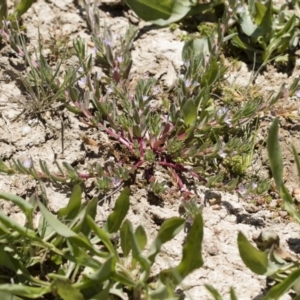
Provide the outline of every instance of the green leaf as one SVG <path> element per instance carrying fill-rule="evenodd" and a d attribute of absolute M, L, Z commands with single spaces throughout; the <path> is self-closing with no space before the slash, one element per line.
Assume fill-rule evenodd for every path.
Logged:
<path fill-rule="evenodd" d="M 125 220 L 121 227 L 120 232 L 121 246 L 124 257 L 127 257 L 129 254 L 132 248 L 131 246 L 130 233 L 130 222 L 127 221 L 129 220 Z"/>
<path fill-rule="evenodd" d="M 7 11 L 8 13 L 7 1 L 5 0 L 1 0 L 0 3 L 0 27 L 1 29 L 3 25 L 2 22 L 7 19 Z"/>
<path fill-rule="evenodd" d="M 151 265 L 149 259 L 143 256 L 140 248 L 136 238 L 134 234 L 132 225 L 130 221 L 128 220 L 124 221 L 128 224 L 128 230 L 130 241 L 130 242 L 132 249 L 132 255 L 135 260 L 139 262 L 143 269 L 143 271 L 146 271 L 145 275 L 147 279 L 150 272 L 150 267 Z"/>
<path fill-rule="evenodd" d="M 87 223 L 88 223 L 90 227 L 103 243 L 108 250 L 114 257 L 118 259 L 118 255 L 116 250 L 112 243 L 108 234 L 108 233 L 99 227 L 97 225 L 93 219 L 89 216 L 87 216 Z"/>
<path fill-rule="evenodd" d="M 262 275 L 266 274 L 268 269 L 268 253 L 266 252 L 262 252 L 257 249 L 253 246 L 250 243 L 247 239 L 243 234 L 244 233 L 239 232 L 238 237 L 238 246 L 240 255 L 243 261 L 247 267 L 257 274 Z"/>
<path fill-rule="evenodd" d="M 144 227 L 140 225 L 140 226 L 137 227 L 134 234 L 139 247 L 141 250 L 142 252 L 147 244 L 147 236 Z"/>
<path fill-rule="evenodd" d="M 294 146 L 294 144 L 292 147 L 293 153 L 297 168 L 298 176 L 300 180 L 300 161 L 299 157 L 298 152 Z"/>
<path fill-rule="evenodd" d="M 238 300 L 234 290 L 231 286 L 230 291 L 230 296 L 231 298 L 229 299 L 234 300 Z"/>
<path fill-rule="evenodd" d="M 80 232 L 86 236 L 88 236 L 91 230 L 89 225 L 88 225 L 86 217 L 89 216 L 90 216 L 94 221 L 97 213 L 98 198 L 96 197 L 93 198 L 93 199 L 89 201 L 84 212 L 84 217 L 82 222 L 80 225 Z M 81 214 L 81 211 L 80 214 L 79 213 L 78 218 Z"/>
<path fill-rule="evenodd" d="M 21 0 L 21 2 L 16 6 L 15 11 L 17 13 L 17 17 L 19 17 L 23 15 L 32 5 L 35 0 Z"/>
<path fill-rule="evenodd" d="M 203 265 L 203 261 L 201 253 L 202 242 L 203 238 L 203 221 L 200 213 L 195 216 L 195 217 L 191 228 L 187 236 L 186 241 L 183 247 L 183 252 L 182 259 L 180 263 L 176 268 L 177 271 L 180 275 L 182 279 L 188 275 L 195 270 L 199 268 Z"/>
<path fill-rule="evenodd" d="M 249 13 L 249 10 L 246 8 L 244 12 L 241 15 L 241 19 L 240 23 L 242 31 L 248 36 L 250 37 L 257 29 L 257 25 L 253 23 L 252 19 Z"/>
<path fill-rule="evenodd" d="M 79 212 L 80 211 L 81 203 L 81 189 L 79 185 L 75 185 L 72 192 L 70 199 L 66 207 L 62 208 L 58 211 L 58 217 L 60 218 L 64 217 L 67 220 L 71 220 L 75 218 Z"/>
<path fill-rule="evenodd" d="M 18 206 L 24 213 L 28 222 L 30 228 L 33 228 L 32 221 L 32 217 L 33 211 L 34 209 L 32 205 L 22 198 L 18 196 L 8 193 L 3 192 L 1 193 L 0 194 L 0 198 L 5 200 L 10 201 L 14 204 Z"/>
<path fill-rule="evenodd" d="M 285 279 L 280 283 L 271 288 L 268 292 L 264 297 L 263 299 L 266 300 L 276 300 L 278 299 L 290 290 L 300 277 L 300 270 L 298 267 L 298 269 L 294 271 Z"/>
<path fill-rule="evenodd" d="M 153 23 L 162 26 L 175 22 L 181 19 L 188 14 L 191 9 L 192 3 L 188 0 L 125 0 L 126 4 L 142 19 Z"/>
<path fill-rule="evenodd" d="M 66 238 L 73 237 L 77 236 L 77 233 L 76 233 L 71 230 L 64 224 L 57 219 L 54 215 L 50 213 L 44 205 L 39 201 L 38 202 L 38 206 L 44 218 L 51 227 L 60 235 Z"/>
<path fill-rule="evenodd" d="M 63 300 L 84 300 L 84 298 L 82 294 L 75 288 L 74 288 L 68 280 L 58 279 L 59 278 L 55 279 L 51 285 L 51 288 L 54 293 L 59 295 Z"/>
<path fill-rule="evenodd" d="M 5 293 L 10 293 L 14 295 L 25 297 L 32 299 L 43 298 L 42 296 L 47 293 L 51 291 L 49 287 L 31 287 L 19 284 L 0 284 L 0 294 Z"/>
<path fill-rule="evenodd" d="M 298 211 L 295 208 L 293 204 L 293 199 L 287 188 L 286 188 L 284 184 L 282 184 L 281 189 L 280 195 L 282 198 L 284 202 L 284 208 L 292 217 L 294 219 L 300 224 L 300 215 Z"/>
<path fill-rule="evenodd" d="M 121 193 L 117 200 L 116 201 L 115 206 L 113 212 L 108 216 L 107 223 L 105 224 L 109 233 L 114 233 L 118 231 L 128 211 L 130 204 L 129 199 L 130 191 L 128 187 L 126 187 Z"/>
<path fill-rule="evenodd" d="M 0 222 L 6 226 L 8 228 L 10 228 L 20 233 L 22 236 L 30 238 L 35 240 L 38 239 L 34 231 L 23 226 L 22 226 L 18 223 L 9 217 L 4 214 L 0 211 Z"/>
<path fill-rule="evenodd" d="M 156 256 L 160 251 L 162 244 L 166 243 L 167 242 L 173 238 L 183 229 L 185 221 L 183 218 L 177 217 L 173 217 L 163 222 L 161 227 L 157 235 L 150 248 L 148 255 L 148 259 L 152 262 L 154 262 Z"/>
<path fill-rule="evenodd" d="M 38 202 L 38 206 L 44 218 L 51 227 L 60 235 L 70 240 L 70 242 L 74 243 L 79 246 L 84 247 L 95 253 L 95 249 L 92 246 L 87 237 L 82 234 L 78 234 L 76 233 L 70 229 L 64 224 L 59 221 L 54 215 L 49 212 L 43 204 L 39 201 Z"/>
<path fill-rule="evenodd" d="M 161 272 L 161 279 L 166 282 L 165 278 L 171 278 L 173 282 L 177 285 L 188 275 L 203 265 L 203 261 L 201 253 L 202 242 L 203 238 L 203 224 L 202 217 L 199 212 L 195 217 L 191 228 L 187 236 L 186 241 L 183 247 L 182 259 L 179 265 L 174 268 L 167 269 Z"/>
<path fill-rule="evenodd" d="M 22 260 L 15 259 L 12 255 L 7 253 L 8 252 L 4 250 L 5 248 L 5 246 L 4 245 L 0 245 L 0 263 L 1 267 L 5 266 L 7 268 L 11 270 L 16 273 L 21 271 L 24 276 L 28 278 L 29 278 L 30 275 L 28 271 L 24 266 L 21 261 Z"/>
<path fill-rule="evenodd" d="M 195 39 L 193 38 L 189 40 L 185 43 L 185 44 L 182 51 L 182 60 L 185 61 L 189 60 L 190 55 L 192 54 L 195 56 L 199 55 L 203 55 L 205 57 L 210 54 L 209 46 L 208 42 L 208 38 Z"/>
<path fill-rule="evenodd" d="M 188 126 L 192 123 L 196 121 L 197 115 L 197 108 L 192 99 L 187 99 L 182 108 L 183 118 L 186 126 Z"/>
<path fill-rule="evenodd" d="M 207 285 L 207 283 L 205 286 L 206 288 L 214 298 L 216 300 L 222 300 L 222 298 L 218 291 L 213 287 L 211 285 Z"/>
<path fill-rule="evenodd" d="M 255 22 L 257 25 L 261 25 L 262 22 L 267 11 L 267 8 L 263 3 L 259 2 L 255 2 L 256 15 L 255 16 Z"/>
<path fill-rule="evenodd" d="M 270 165 L 272 172 L 276 185 L 277 188 L 280 193 L 283 181 L 283 163 L 282 154 L 279 142 L 278 133 L 278 119 L 276 118 L 273 122 L 269 130 L 269 134 L 267 142 L 267 146 Z"/>
<path fill-rule="evenodd" d="M 103 282 L 111 277 L 115 270 L 115 266 L 116 262 L 115 258 L 112 256 L 108 258 L 97 271 L 91 274 L 87 274 L 83 276 L 94 282 L 100 283 Z M 93 284 L 95 283 L 90 283 Z"/>
<path fill-rule="evenodd" d="M 15 296 L 10 293 L 2 292 L 1 293 L 1 300 L 22 300 L 24 299 Z"/>

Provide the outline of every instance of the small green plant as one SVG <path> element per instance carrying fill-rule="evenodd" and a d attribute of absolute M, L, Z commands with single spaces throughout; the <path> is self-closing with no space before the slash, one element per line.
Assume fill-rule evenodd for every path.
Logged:
<path fill-rule="evenodd" d="M 0 193 L 0 198 L 12 202 L 22 210 L 26 217 L 25 227 L 20 225 L 0 211 L 0 262 L 1 276 L 0 293 L 9 297 L 19 296 L 34 299 L 39 299 L 44 296 L 51 295 L 65 300 L 84 299 L 109 299 L 129 297 L 133 299 L 180 299 L 175 293 L 175 288 L 189 273 L 202 266 L 201 248 L 203 233 L 203 225 L 201 215 L 197 214 L 189 231 L 183 248 L 182 259 L 178 265 L 162 271 L 152 280 L 150 276 L 151 268 L 155 261 L 156 256 L 161 252 L 162 245 L 170 240 L 182 230 L 185 220 L 178 217 L 171 218 L 164 222 L 147 250 L 147 234 L 141 225 L 134 230 L 130 221 L 125 219 L 129 206 L 129 189 L 125 188 L 117 199 L 113 210 L 103 227 L 99 227 L 94 220 L 96 214 L 97 198 L 82 204 L 81 190 L 80 186 L 76 185 L 66 207 L 60 209 L 56 217 L 37 199 L 32 199 L 32 205 L 20 197 L 5 193 Z M 37 230 L 33 225 L 33 216 L 36 207 L 40 210 L 41 216 Z M 114 234 L 118 234 L 120 241 L 119 245 L 114 244 L 113 239 Z"/>
<path fill-rule="evenodd" d="M 288 4 L 286 3 L 279 8 L 274 7 L 272 0 L 266 1 L 258 1 L 250 0 L 247 5 L 241 1 L 232 1 L 231 10 L 231 16 L 235 23 L 228 32 L 232 34 L 236 33 L 229 42 L 235 48 L 245 53 L 250 61 L 255 61 L 260 64 L 265 64 L 274 59 L 278 62 L 289 62 L 289 51 L 295 50 L 299 40 L 299 14 L 294 13 L 288 9 Z M 299 9 L 299 1 L 293 5 L 296 10 Z"/>
<path fill-rule="evenodd" d="M 14 9 L 12 13 L 8 15 L 8 10 L 7 1 L 5 0 L 1 0 L 0 3 L 0 28 L 2 28 L 6 21 L 7 22 L 14 22 L 18 21 L 21 16 L 31 7 L 34 1 L 35 0 L 28 0 L 14 1 Z"/>

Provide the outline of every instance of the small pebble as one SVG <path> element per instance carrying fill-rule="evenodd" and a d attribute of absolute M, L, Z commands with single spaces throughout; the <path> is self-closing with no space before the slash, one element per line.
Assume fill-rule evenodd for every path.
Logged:
<path fill-rule="evenodd" d="M 258 207 L 253 204 L 248 204 L 245 206 L 245 210 L 249 213 L 254 213 L 258 212 L 259 208 L 258 210 Z"/>
<path fill-rule="evenodd" d="M 279 214 L 281 217 L 286 217 L 288 214 L 288 212 L 286 211 L 280 211 Z"/>
<path fill-rule="evenodd" d="M 27 125 L 23 127 L 21 135 L 24 136 L 28 135 L 30 133 L 31 129 L 31 127 Z"/>

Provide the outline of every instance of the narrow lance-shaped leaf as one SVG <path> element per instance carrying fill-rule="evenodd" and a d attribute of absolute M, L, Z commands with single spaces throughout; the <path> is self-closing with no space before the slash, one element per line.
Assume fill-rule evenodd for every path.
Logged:
<path fill-rule="evenodd" d="M 16 6 L 15 10 L 17 14 L 17 17 L 19 17 L 25 13 L 26 13 L 26 12 L 32 5 L 34 1 L 35 0 L 21 0 L 21 2 Z"/>
<path fill-rule="evenodd" d="M 183 247 L 182 259 L 178 266 L 165 270 L 161 273 L 161 278 L 164 282 L 166 278 L 171 278 L 171 281 L 177 285 L 188 275 L 195 270 L 199 268 L 203 265 L 203 261 L 201 251 L 203 236 L 203 223 L 201 214 L 199 212 L 195 217 L 191 228 L 187 236 L 186 241 Z"/>
<path fill-rule="evenodd" d="M 127 257 L 129 254 L 132 248 L 131 246 L 130 231 L 130 224 L 128 220 L 125 220 L 120 230 L 120 236 L 121 242 L 120 242 L 122 250 L 124 257 Z"/>
<path fill-rule="evenodd" d="M 79 185 L 75 185 L 72 192 L 71 196 L 68 203 L 66 207 L 61 208 L 58 212 L 58 217 L 60 218 L 65 217 L 66 220 L 71 220 L 76 217 L 80 209 L 81 203 L 81 189 Z"/>
<path fill-rule="evenodd" d="M 142 251 L 143 251 L 147 243 L 147 236 L 144 227 L 140 225 L 140 226 L 137 227 L 134 234 L 139 247 L 141 250 Z"/>
<path fill-rule="evenodd" d="M 70 241 L 71 242 L 86 248 L 95 253 L 95 249 L 94 249 L 89 241 L 84 235 L 80 235 L 70 229 L 64 224 L 58 220 L 55 216 L 50 213 L 43 204 L 42 204 L 39 200 L 38 205 L 43 216 L 47 223 L 60 235 L 64 237 L 69 239 Z"/>
<path fill-rule="evenodd" d="M 276 186 L 279 191 L 280 192 L 283 181 L 283 163 L 282 154 L 279 142 L 278 133 L 278 119 L 275 119 L 272 124 L 269 130 L 269 134 L 267 142 L 268 155 L 269 157 L 270 165 L 272 172 L 276 185 Z"/>
<path fill-rule="evenodd" d="M 243 261 L 247 267 L 257 274 L 262 275 L 266 274 L 268 269 L 268 253 L 266 252 L 262 252 L 257 249 L 253 246 L 250 243 L 244 235 L 243 233 L 239 232 L 238 237 L 238 246 L 240 255 Z"/>
<path fill-rule="evenodd" d="M 206 288 L 209 292 L 214 298 L 216 300 L 223 300 L 220 294 L 219 293 L 213 286 L 209 285 L 206 284 L 205 286 Z"/>
<path fill-rule="evenodd" d="M 30 238 L 30 239 L 39 240 L 34 231 L 21 225 L 6 215 L 0 211 L 0 223 L 2 223 L 6 227 L 14 230 L 21 234 L 22 236 Z"/>
<path fill-rule="evenodd" d="M 175 217 L 165 220 L 161 227 L 156 237 L 151 246 L 149 251 L 148 258 L 151 262 L 154 262 L 156 256 L 160 251 L 162 244 L 166 243 L 167 242 L 173 238 L 183 229 L 185 221 L 183 218 Z"/>
<path fill-rule="evenodd" d="M 293 153 L 295 160 L 297 168 L 298 176 L 300 180 L 300 161 L 298 153 L 295 147 L 293 145 L 292 147 Z"/>
<path fill-rule="evenodd" d="M 234 290 L 231 286 L 230 291 L 230 296 L 231 298 L 229 299 L 234 300 L 238 300 Z"/>
<path fill-rule="evenodd" d="M 201 252 L 203 236 L 203 221 L 200 213 L 195 216 L 195 217 L 191 228 L 187 236 L 186 242 L 183 247 L 183 253 L 182 260 L 176 269 L 182 278 L 184 278 L 196 269 L 201 267 L 203 265 L 203 261 Z"/>
<path fill-rule="evenodd" d="M 188 126 L 194 122 L 196 122 L 195 121 L 197 117 L 197 108 L 192 99 L 188 99 L 184 104 L 182 108 L 183 118 L 186 126 Z"/>
<path fill-rule="evenodd" d="M 109 233 L 114 233 L 118 231 L 128 211 L 130 204 L 129 199 L 130 191 L 128 187 L 126 187 L 121 193 L 117 200 L 116 201 L 115 206 L 113 212 L 108 217 L 107 222 L 104 227 Z"/>
<path fill-rule="evenodd" d="M 116 250 L 111 241 L 108 233 L 101 228 L 97 226 L 97 225 L 93 219 L 89 216 L 87 216 L 87 223 L 88 223 L 90 227 L 103 243 L 108 250 L 114 257 L 118 259 L 118 255 Z"/>
<path fill-rule="evenodd" d="M 32 217 L 33 209 L 34 209 L 32 205 L 22 198 L 18 196 L 9 193 L 5 193 L 4 192 L 0 193 L 0 198 L 5 200 L 10 201 L 14 204 L 18 206 L 24 213 L 29 224 L 30 228 L 33 228 L 32 223 Z"/>
<path fill-rule="evenodd" d="M 143 270 L 146 277 L 145 280 L 147 279 L 150 273 L 150 264 L 151 266 L 149 259 L 143 256 L 140 248 L 136 238 L 134 234 L 132 225 L 130 221 L 126 219 L 126 223 L 128 223 L 128 229 L 131 247 L 132 247 L 132 255 L 135 260 L 139 262 Z"/>
<path fill-rule="evenodd" d="M 265 295 L 264 300 L 274 300 L 278 299 L 290 290 L 297 281 L 299 280 L 300 276 L 300 270 L 298 267 L 298 269 L 294 271 L 285 279 L 280 283 L 271 288 L 267 294 Z"/>
<path fill-rule="evenodd" d="M 281 193 L 280 194 L 284 202 L 284 208 L 291 216 L 293 218 L 300 224 L 300 215 L 295 208 L 294 204 L 293 203 L 293 199 L 287 188 L 286 188 L 284 184 L 282 184 L 281 191 Z"/>
<path fill-rule="evenodd" d="M 10 293 L 14 295 L 15 295 L 32 299 L 41 299 L 43 295 L 51 291 L 49 287 L 31 287 L 23 285 L 17 284 L 1 284 L 0 287 L 0 294 L 5 293 Z"/>

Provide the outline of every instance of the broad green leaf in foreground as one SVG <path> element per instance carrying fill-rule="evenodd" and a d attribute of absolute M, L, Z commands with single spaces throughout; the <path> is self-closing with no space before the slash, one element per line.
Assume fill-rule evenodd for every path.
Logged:
<path fill-rule="evenodd" d="M 35 240 L 39 239 L 38 238 L 33 230 L 27 228 L 21 225 L 0 211 L 0 222 L 8 228 L 12 229 L 16 231 L 25 237 L 31 238 Z"/>
<path fill-rule="evenodd" d="M 85 277 L 94 282 L 101 283 L 110 278 L 113 273 L 115 269 L 116 259 L 112 256 L 106 260 L 98 270 L 91 274 L 86 274 Z M 91 284 L 93 284 L 92 281 Z"/>
<path fill-rule="evenodd" d="M 165 275 L 172 278 L 172 281 L 178 284 L 188 275 L 203 265 L 203 261 L 201 252 L 203 236 L 203 222 L 202 217 L 199 212 L 195 217 L 191 228 L 187 236 L 186 241 L 183 247 L 182 255 L 182 259 L 178 266 L 174 268 L 171 268 L 162 272 L 163 277 L 161 278 L 163 279 Z"/>
<path fill-rule="evenodd" d="M 143 251 L 147 243 L 147 237 L 144 227 L 140 225 L 140 226 L 137 227 L 134 234 L 137 241 L 138 245 L 141 250 L 142 251 Z"/>
<path fill-rule="evenodd" d="M 257 249 L 253 246 L 250 243 L 244 235 L 243 233 L 239 232 L 238 237 L 238 246 L 240 255 L 245 265 L 255 273 L 260 275 L 264 275 L 267 273 L 268 267 L 268 253 L 266 252 L 262 252 Z"/>
<path fill-rule="evenodd" d="M 39 299 L 45 294 L 51 291 L 49 287 L 31 287 L 19 284 L 0 284 L 0 295 L 2 295 L 2 293 L 11 293 L 11 294 L 32 299 Z"/>
<path fill-rule="evenodd" d="M 151 246 L 149 251 L 148 258 L 151 262 L 154 262 L 156 256 L 160 251 L 162 244 L 163 244 L 167 242 L 173 238 L 183 229 L 185 221 L 183 218 L 178 217 L 174 217 L 165 221 L 162 225 L 159 231 L 157 236 L 153 242 Z"/>
<path fill-rule="evenodd" d="M 291 289 L 295 283 L 299 280 L 300 276 L 300 270 L 298 267 L 298 269 L 294 271 L 285 279 L 280 283 L 271 288 L 264 298 L 264 300 L 274 300 L 278 299 Z"/>
<path fill-rule="evenodd" d="M 88 249 L 93 252 L 95 252 L 95 250 L 92 246 L 88 239 L 83 235 L 82 234 L 78 234 L 70 229 L 64 224 L 57 219 L 54 215 L 50 213 L 44 205 L 43 205 L 39 200 L 38 205 L 43 216 L 47 223 L 60 235 L 66 238 L 70 239 L 70 242 L 74 242 L 79 245 Z"/>
<path fill-rule="evenodd" d="M 114 233 L 118 231 L 128 211 L 130 203 L 129 200 L 130 191 L 128 187 L 126 187 L 121 193 L 117 200 L 116 201 L 115 206 L 113 211 L 108 217 L 107 222 L 105 225 L 109 233 Z"/>
<path fill-rule="evenodd" d="M 25 13 L 26 13 L 26 12 L 32 5 L 34 1 L 35 0 L 21 0 L 19 4 L 16 6 L 15 10 L 17 14 L 17 17 L 19 17 Z"/>
<path fill-rule="evenodd" d="M 87 216 L 87 222 L 91 228 L 94 232 L 99 238 L 103 243 L 108 250 L 114 257 L 118 258 L 118 255 L 116 250 L 111 241 L 108 233 L 101 228 L 97 226 L 97 225 L 93 219 L 89 216 Z"/>
<path fill-rule="evenodd" d="M 130 223 L 126 221 L 122 224 L 122 226 L 120 230 L 120 237 L 121 241 L 120 242 L 122 250 L 124 257 L 127 257 L 129 254 L 131 249 L 132 249 L 131 245 L 130 234 Z"/>
<path fill-rule="evenodd" d="M 194 103 L 192 99 L 188 99 L 185 103 L 182 109 L 184 121 L 186 126 L 188 126 L 196 120 L 197 116 L 197 108 Z"/>
<path fill-rule="evenodd" d="M 149 21 L 155 24 L 162 26 L 175 22 L 181 19 L 186 16 L 191 9 L 192 5 L 191 1 L 187 0 L 126 0 L 126 4 L 142 19 L 146 21 Z"/>
<path fill-rule="evenodd" d="M 60 218 L 65 217 L 66 220 L 71 220 L 76 217 L 80 209 L 81 201 L 81 189 L 79 185 L 75 185 L 72 192 L 71 196 L 68 203 L 66 207 L 61 208 L 58 212 L 58 217 Z"/>
<path fill-rule="evenodd" d="M 56 279 L 51 285 L 52 291 L 53 291 L 61 297 L 61 299 L 66 300 L 84 300 L 84 298 L 82 294 L 75 288 L 74 288 L 68 280 L 58 279 Z"/>
<path fill-rule="evenodd" d="M 10 201 L 14 204 L 18 206 L 24 213 L 29 224 L 30 228 L 32 228 L 32 220 L 33 206 L 21 197 L 8 193 L 3 192 L 1 193 L 0 194 L 0 199 L 4 199 L 5 200 Z"/>
<path fill-rule="evenodd" d="M 187 236 L 186 241 L 183 247 L 183 251 L 182 260 L 176 269 L 182 278 L 184 278 L 189 274 L 195 270 L 203 265 L 203 261 L 201 253 L 202 242 L 203 238 L 203 222 L 202 217 L 199 212 L 195 217 L 191 228 Z"/>

